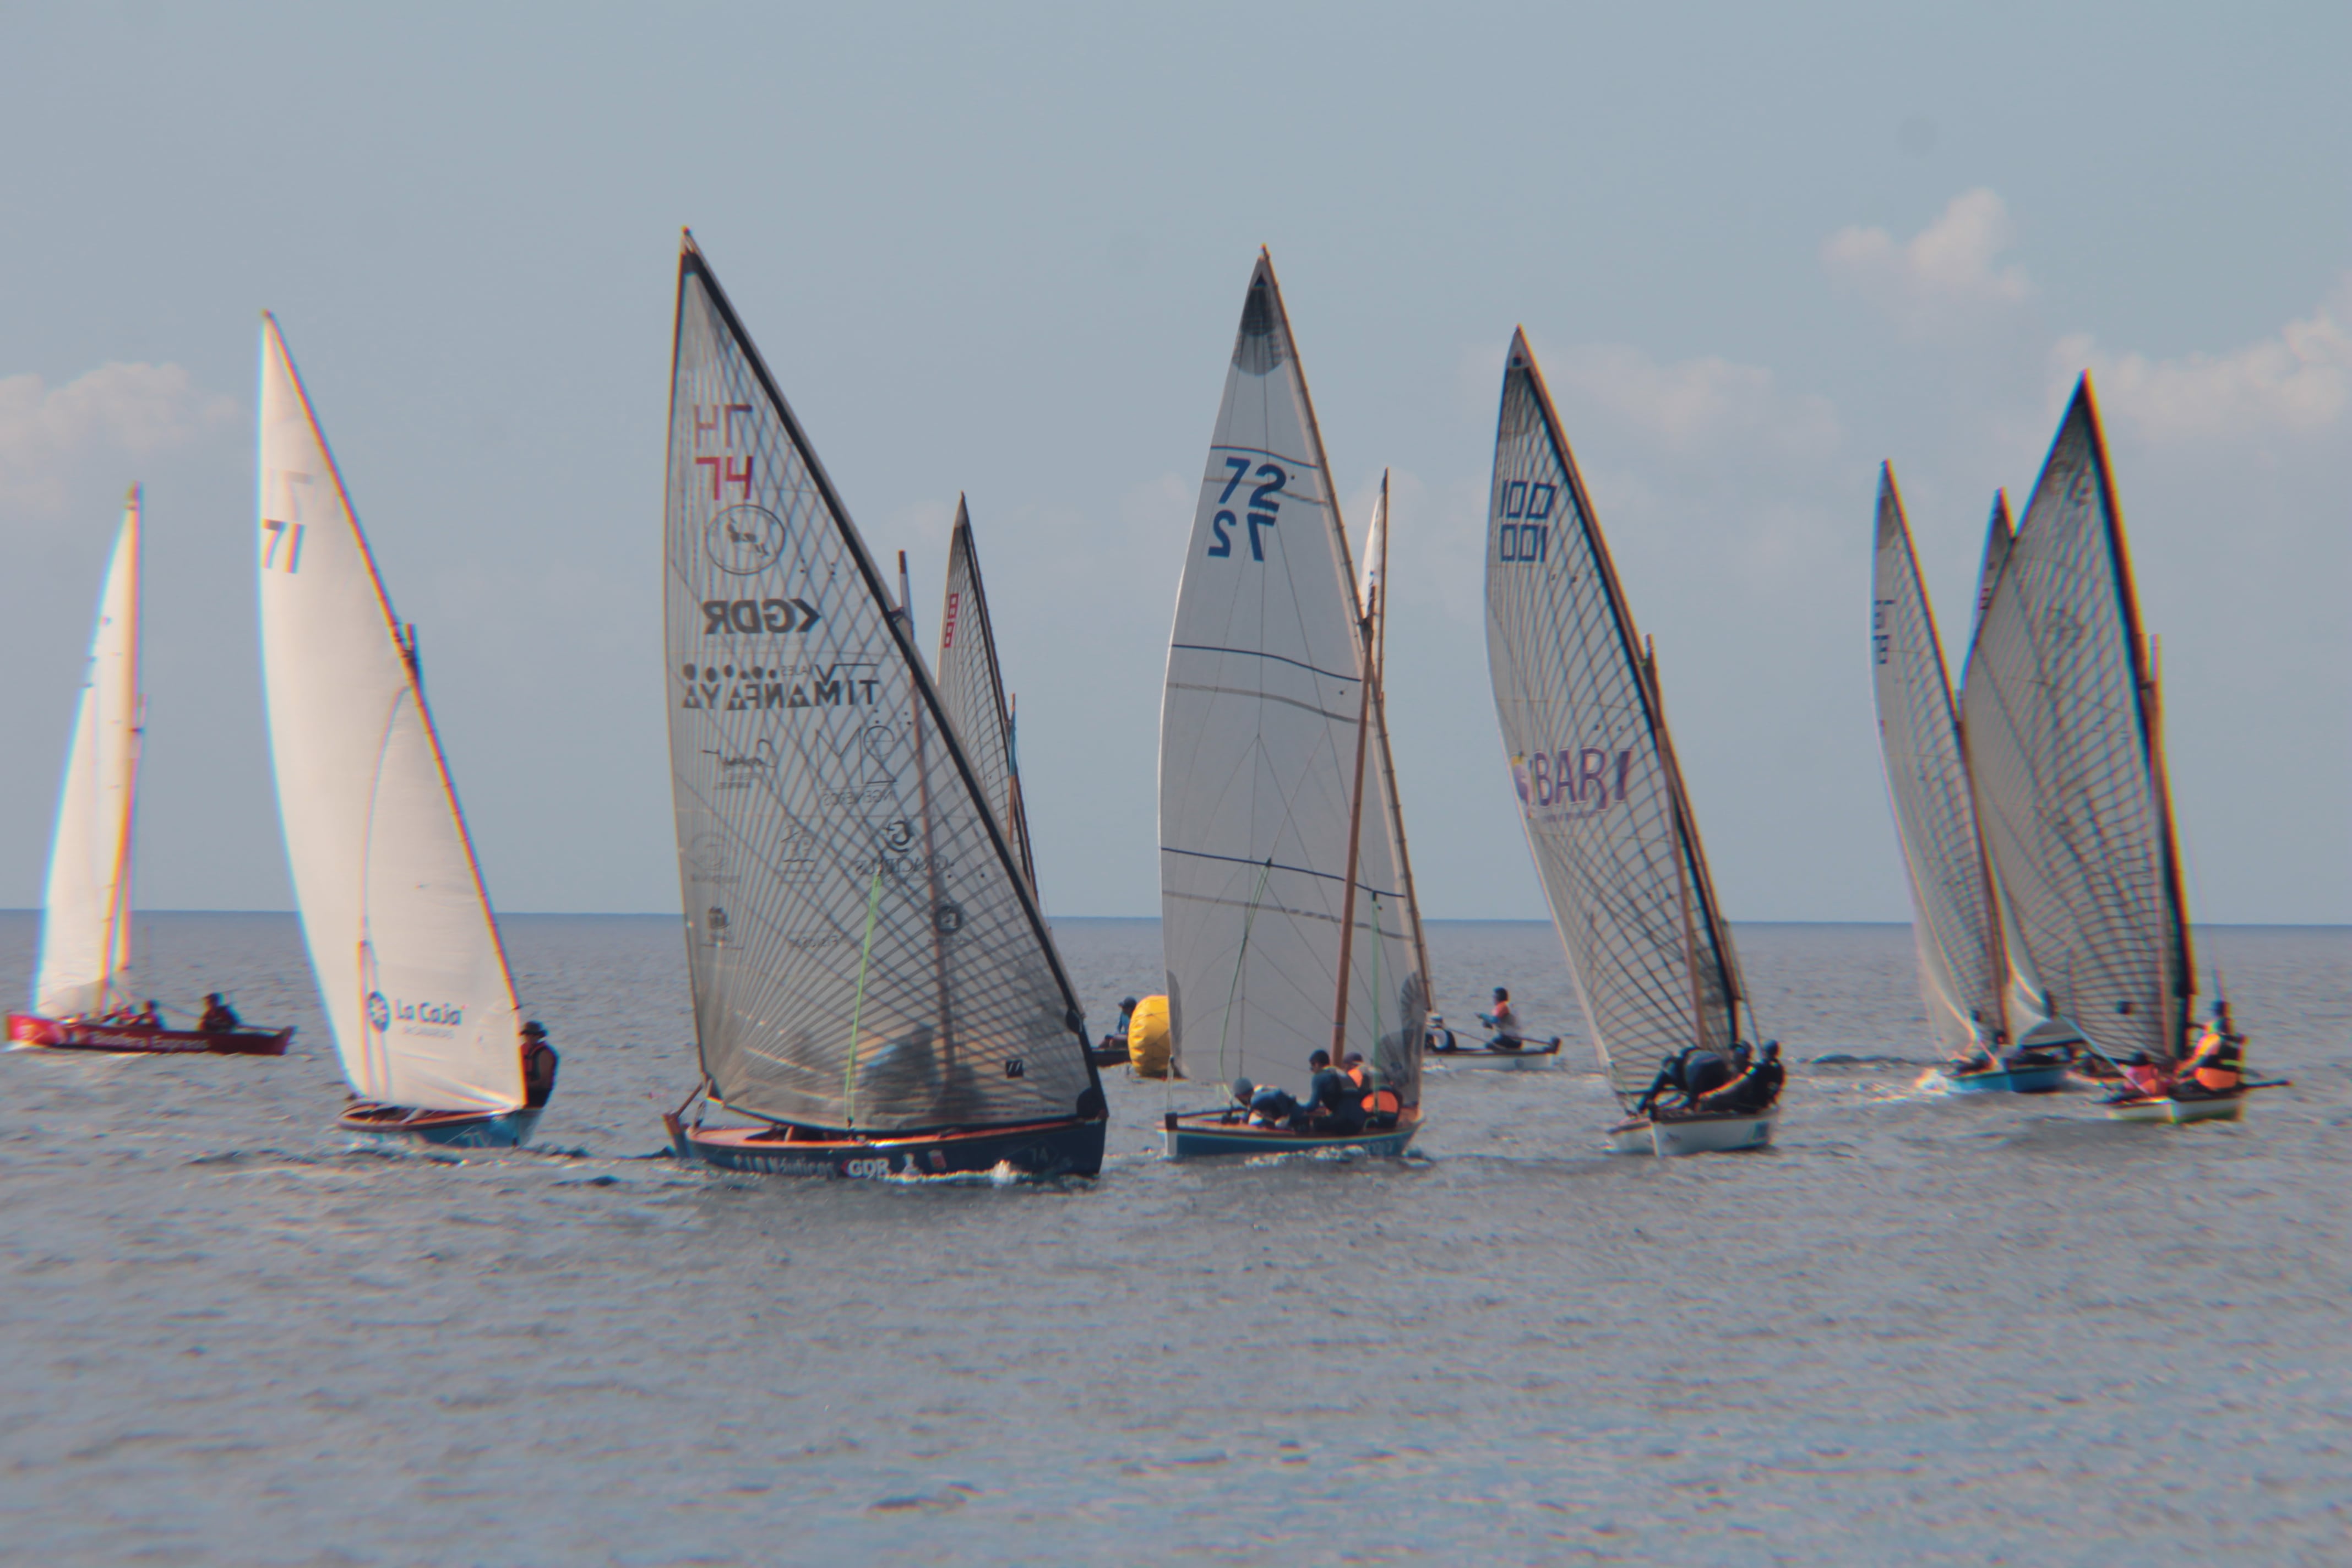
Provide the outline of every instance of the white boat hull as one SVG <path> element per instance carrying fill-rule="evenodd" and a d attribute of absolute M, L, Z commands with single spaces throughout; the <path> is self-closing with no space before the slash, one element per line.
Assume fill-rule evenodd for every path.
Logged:
<path fill-rule="evenodd" d="M 2112 1103 L 2105 1107 L 2109 1119 L 2120 1121 L 2163 1123 L 2179 1125 L 2210 1121 L 2238 1121 L 2242 1116 L 2246 1096 L 2242 1093 L 2224 1099 L 2173 1100 L 2169 1098 Z"/>
<path fill-rule="evenodd" d="M 1609 1131 L 1612 1152 L 1674 1157 L 1698 1153 L 1753 1151 L 1769 1147 L 1778 1107 L 1760 1113 L 1703 1117 L 1654 1121 L 1645 1117 L 1629 1119 Z"/>

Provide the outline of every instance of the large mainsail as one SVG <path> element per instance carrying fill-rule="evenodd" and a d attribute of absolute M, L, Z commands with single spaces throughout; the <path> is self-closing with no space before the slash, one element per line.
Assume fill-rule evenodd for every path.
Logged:
<path fill-rule="evenodd" d="M 270 739 L 283 825 L 309 951 L 346 1076 L 361 1097 L 379 1103 L 436 1110 L 502 1111 L 524 1105 L 516 1001 L 505 957 L 417 676 L 414 635 L 403 633 L 275 319 L 266 317 L 261 347 L 258 571 L 262 646 Z"/>
<path fill-rule="evenodd" d="M 1034 866 L 1022 800 L 1013 736 L 1013 721 L 1004 690 L 968 510 L 960 496 L 948 566 L 936 678 L 941 701 L 983 795 L 1019 857 L 1023 873 L 1034 886 Z"/>
<path fill-rule="evenodd" d="M 1912 895 L 1923 996 L 1931 1026 L 1947 1051 L 1964 1056 L 1977 1044 L 2012 1037 L 2005 1013 L 2008 971 L 1999 909 L 1977 822 L 1945 660 L 1891 466 L 1883 466 L 1874 527 L 1872 632 L 1874 681 L 1883 759 Z"/>
<path fill-rule="evenodd" d="M 681 249 L 667 488 L 665 602 L 671 763 L 696 1025 L 706 1083 L 726 1106 L 765 1120 L 827 1129 L 913 1131 L 1098 1114 L 1099 1083 L 1085 1053 L 1084 1020 L 1023 871 L 877 570 L 804 435 L 692 240 Z"/>
<path fill-rule="evenodd" d="M 1178 597 L 1162 705 L 1160 801 L 1163 939 L 1175 1066 L 1182 1075 L 1306 1089 L 1310 1052 L 1332 1044 L 1346 948 L 1345 1049 L 1360 1053 L 1407 1106 L 1415 1105 L 1428 993 L 1415 950 L 1417 916 L 1392 848 L 1394 812 L 1383 772 L 1360 743 L 1370 643 L 1320 437 L 1269 258 L 1262 252 L 1253 273 L 1216 424 Z M 1352 889 L 1349 879 L 1349 823 L 1359 824 Z"/>
<path fill-rule="evenodd" d="M 2156 697 L 2102 435 L 2086 375 L 2075 391 L 1980 618 L 1963 684 L 1962 709 L 1978 810 L 2022 950 L 2054 1016 L 2068 1019 L 2110 1058 L 2140 1051 L 2161 1062 L 2180 1055 L 2193 995 L 2189 934 L 2157 726 Z"/>
<path fill-rule="evenodd" d="M 32 994 L 35 1013 L 54 1018 L 98 1015 L 128 999 L 121 981 L 131 963 L 131 849 L 142 721 L 140 681 L 141 500 L 135 486 L 129 496 L 100 600 L 93 639 L 68 749 L 47 884 L 39 959 Z"/>
<path fill-rule="evenodd" d="M 1504 381 L 1491 491 L 1486 584 L 1487 642 L 1499 726 L 1511 763 L 1531 851 L 1613 1089 L 1628 1099 L 1647 1088 L 1663 1058 L 1696 1043 L 1727 1052 L 1738 1036 L 1735 1011 L 1744 994 L 1737 961 L 1717 905 L 1665 725 L 1654 661 L 1643 650 L 1582 482 L 1523 331 L 1511 342 Z"/>

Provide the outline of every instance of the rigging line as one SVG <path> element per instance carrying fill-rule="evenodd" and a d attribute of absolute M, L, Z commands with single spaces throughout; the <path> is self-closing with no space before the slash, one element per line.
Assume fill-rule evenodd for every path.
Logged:
<path fill-rule="evenodd" d="M 869 888 L 865 931 L 853 1003 L 844 1091 L 848 1126 L 854 1131 L 856 1125 L 856 1079 L 860 1020 L 883 878 L 879 856 Z"/>
<path fill-rule="evenodd" d="M 1329 679 L 1352 684 L 1360 678 L 1354 672 L 1343 673 L 1328 670 L 1303 661 L 1264 650 L 1199 644 L 1171 643 L 1171 650 L 1196 651 L 1255 658 L 1287 665 Z"/>

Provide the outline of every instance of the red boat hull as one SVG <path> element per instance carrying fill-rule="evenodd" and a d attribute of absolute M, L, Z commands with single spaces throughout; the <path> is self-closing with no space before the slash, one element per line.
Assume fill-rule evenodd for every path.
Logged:
<path fill-rule="evenodd" d="M 11 1014 L 7 1016 L 7 1042 L 12 1047 L 149 1054 L 216 1054 L 282 1057 L 294 1032 L 291 1028 L 275 1031 L 243 1029 L 226 1031 L 178 1030 L 141 1024 L 49 1019 L 33 1016 Z"/>

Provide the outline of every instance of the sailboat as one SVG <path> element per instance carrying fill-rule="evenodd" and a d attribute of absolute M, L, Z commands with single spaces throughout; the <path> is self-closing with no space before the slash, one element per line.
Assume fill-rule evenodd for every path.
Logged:
<path fill-rule="evenodd" d="M 739 1171 L 851 1176 L 940 1175 L 1010 1169 L 1040 1176 L 1100 1170 L 1108 1105 L 1087 1049 L 1086 1021 L 1036 900 L 1003 788 L 992 793 L 845 507 L 692 237 L 680 254 L 665 530 L 670 755 L 701 1083 L 666 1123 L 678 1156 Z M 685 1113 L 704 1098 L 751 1123 L 718 1126 Z"/>
<path fill-rule="evenodd" d="M 1976 807 L 2021 946 L 2053 1017 L 2070 1023 L 2108 1063 L 2145 1065 L 2168 1080 L 2188 1049 L 2196 988 L 2179 847 L 2163 753 L 2154 641 L 2143 636 L 2119 509 L 2088 375 L 2080 379 L 1980 616 L 1963 686 L 1962 709 Z M 2127 1119 L 2182 1121 L 2237 1118 L 2243 1091 L 2221 1097 L 2141 1096 L 2113 1109 Z"/>
<path fill-rule="evenodd" d="M 127 980 L 131 965 L 132 849 L 144 702 L 140 683 L 141 492 L 131 488 L 101 593 L 85 681 L 71 735 L 47 883 L 41 942 L 29 1012 L 7 1016 L 7 1039 L 12 1047 L 143 1053 L 283 1054 L 293 1031 L 230 1027 L 170 1029 L 158 1015 L 142 1013 Z"/>
<path fill-rule="evenodd" d="M 1174 1073 L 1301 1098 L 1312 1089 L 1311 1052 L 1364 1058 L 1363 1126 L 1345 1111 L 1327 1129 L 1267 1124 L 1241 1103 L 1164 1118 L 1165 1152 L 1175 1158 L 1339 1147 L 1401 1155 L 1420 1126 L 1420 1068 L 1429 990 L 1397 806 L 1379 698 L 1377 606 L 1362 605 L 1322 443 L 1270 258 L 1261 250 L 1248 287 L 1177 598 L 1161 715 L 1160 804 L 1162 922 Z"/>
<path fill-rule="evenodd" d="M 284 833 L 308 951 L 352 1096 L 338 1121 L 343 1130 L 452 1148 L 496 1148 L 527 1142 L 552 1086 L 552 1055 L 536 1025 L 522 1025 L 507 960 L 424 694 L 415 631 L 396 620 L 366 540 L 275 318 L 265 316 L 261 342 L 257 574 L 268 729 Z"/>
<path fill-rule="evenodd" d="M 1724 1112 L 1644 1110 L 1663 1063 L 1711 1057 L 1727 1077 L 1738 1060 L 1738 1010 L 1748 999 L 1729 931 L 1720 911 L 1664 716 L 1654 651 L 1638 637 L 1623 590 L 1524 331 L 1514 333 L 1505 368 L 1491 493 L 1486 580 L 1487 645 L 1500 732 L 1510 761 L 1528 843 L 1606 1074 L 1628 1115 L 1609 1132 L 1612 1150 L 1668 1155 L 1767 1147 L 1777 1113 L 1777 1089 L 1763 1104 Z"/>
<path fill-rule="evenodd" d="M 2068 1066 L 2063 1055 L 2015 1051 L 2010 1001 L 2011 973 L 2000 900 L 1979 827 L 1947 667 L 1891 465 L 1883 465 L 1874 522 L 1872 632 L 1873 673 L 1883 759 L 1914 905 L 1914 928 L 1923 998 L 1931 1026 L 1950 1061 L 1945 1076 L 1956 1092 L 2051 1093 L 2064 1087 Z M 1984 593 L 1989 593 L 2011 538 L 2004 497 L 1997 497 L 1988 536 Z"/>

